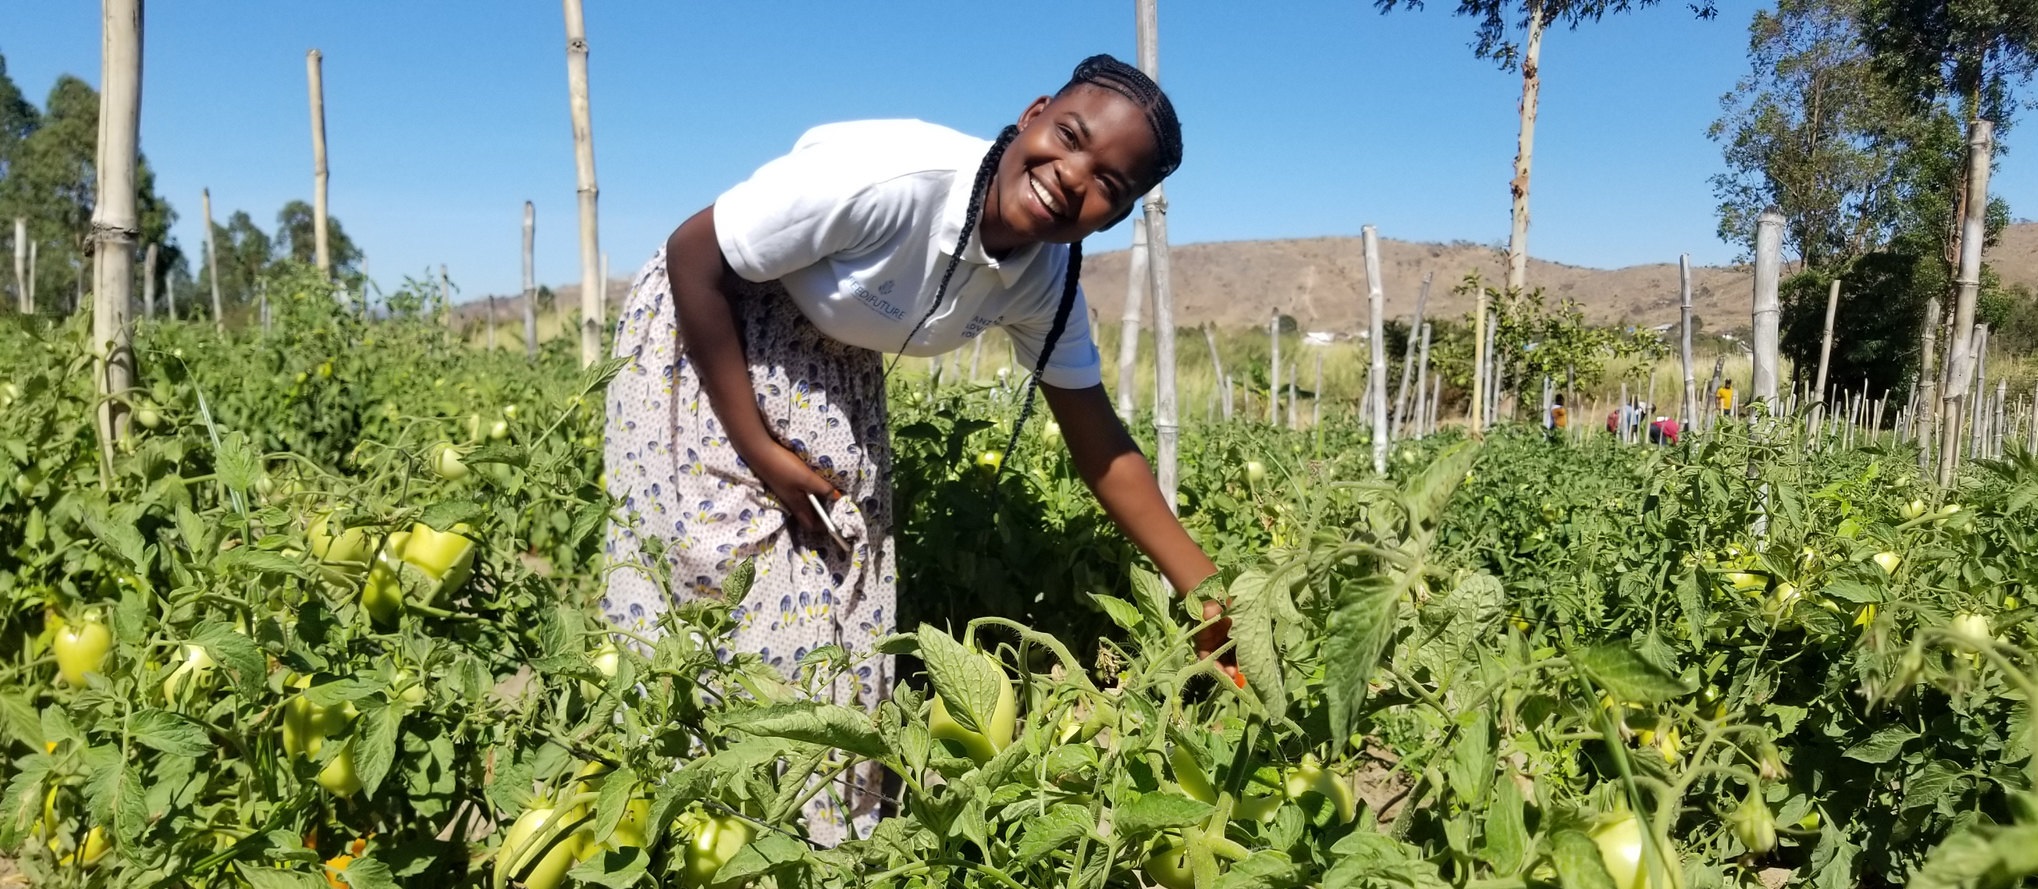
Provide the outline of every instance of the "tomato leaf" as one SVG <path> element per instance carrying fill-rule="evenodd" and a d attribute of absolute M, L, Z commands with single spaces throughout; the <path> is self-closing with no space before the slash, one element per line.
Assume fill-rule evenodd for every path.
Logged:
<path fill-rule="evenodd" d="M 1270 850 L 1258 850 L 1243 860 L 1233 863 L 1217 883 L 1217 889 L 1272 889 L 1294 885 L 1299 882 L 1300 872 L 1292 858 L 1285 852 Z"/>
<path fill-rule="evenodd" d="M 1209 818 L 1214 806 L 1171 792 L 1161 791 L 1141 795 L 1130 803 L 1120 806 L 1114 813 L 1112 824 L 1115 835 L 1131 838 L 1165 829 L 1183 827 L 1201 823 Z"/>
<path fill-rule="evenodd" d="M 951 717 L 964 729 L 980 732 L 991 722 L 1005 678 L 1002 671 L 990 657 L 972 649 L 935 627 L 923 624 L 917 635 L 920 652 L 932 684 L 944 702 Z"/>
<path fill-rule="evenodd" d="M 1091 835 L 1096 827 L 1087 807 L 1068 804 L 1056 804 L 1043 815 L 1027 820 L 1017 848 L 1018 855 L 1024 859 L 1040 859 L 1080 838 Z"/>
<path fill-rule="evenodd" d="M 1918 732 L 1899 726 L 1887 726 L 1875 732 L 1869 739 L 1847 749 L 1842 755 L 1862 762 L 1879 764 L 1891 762 L 1897 756 L 1906 742 L 1919 737 Z"/>
<path fill-rule="evenodd" d="M 252 889 L 324 889 L 329 885 L 325 879 L 318 875 L 286 871 L 274 870 L 264 867 L 241 867 L 236 869 L 236 876 L 246 881 Z"/>
<path fill-rule="evenodd" d="M 215 660 L 234 672 L 244 688 L 260 682 L 267 674 L 266 656 L 253 640 L 235 631 L 231 624 L 213 621 L 208 621 L 198 625 L 190 643 L 202 646 Z"/>
<path fill-rule="evenodd" d="M 1395 629 L 1400 596 L 1407 589 L 1409 571 L 1390 574 L 1379 573 L 1358 577 L 1331 576 L 1333 608 L 1327 624 L 1321 652 L 1325 663 L 1324 693 L 1327 699 L 1330 738 L 1347 738 L 1353 731 L 1368 694 L 1371 677 Z M 1256 680 L 1248 673 L 1248 682 Z"/>
<path fill-rule="evenodd" d="M 159 709 L 144 709 L 133 714 L 129 723 L 129 729 L 135 741 L 165 753 L 181 756 L 201 756 L 214 748 L 204 728 L 187 717 Z"/>
<path fill-rule="evenodd" d="M 340 875 L 340 879 L 351 889 L 398 889 L 394 876 L 387 865 L 371 857 L 362 857 L 349 862 L 346 868 Z"/>
<path fill-rule="evenodd" d="M 1274 607 L 1267 589 L 1268 574 L 1264 566 L 1254 566 L 1244 570 L 1232 581 L 1228 593 L 1231 602 L 1226 612 L 1231 620 L 1229 635 L 1235 643 L 1234 653 L 1238 668 L 1247 680 L 1246 691 L 1255 697 L 1268 713 L 1278 719 L 1286 717 L 1288 701 L 1283 679 L 1283 666 L 1276 640 Z"/>
<path fill-rule="evenodd" d="M 313 685 L 303 691 L 305 698 L 313 704 L 322 707 L 327 707 L 360 701 L 379 694 L 385 689 L 386 684 L 380 681 L 358 678 L 346 678 Z"/>
<path fill-rule="evenodd" d="M 1597 646 L 1572 652 L 1571 660 L 1592 682 L 1622 701 L 1646 704 L 1658 703 L 1689 693 L 1693 690 L 1688 682 L 1646 659 L 1631 646 L 1615 644 Z"/>
<path fill-rule="evenodd" d="M 1524 820 L 1524 799 L 1512 774 L 1502 774 L 1496 781 L 1492 804 L 1487 813 L 1484 834 L 1484 857 L 1499 875 L 1514 875 L 1525 865 L 1530 839 Z"/>
<path fill-rule="evenodd" d="M 431 504 L 422 510 L 417 521 L 441 532 L 450 531 L 454 525 L 474 521 L 485 514 L 482 505 L 472 501 L 458 500 L 449 500 Z"/>
<path fill-rule="evenodd" d="M 1087 594 L 1091 600 L 1104 611 L 1109 619 L 1120 628 L 1129 632 L 1137 628 L 1143 620 L 1138 606 L 1121 598 L 1091 592 Z"/>
<path fill-rule="evenodd" d="M 869 714 L 838 705 L 807 702 L 788 702 L 753 710 L 722 714 L 721 726 L 757 736 L 781 738 L 833 747 L 871 759 L 884 759 L 888 753 Z"/>
<path fill-rule="evenodd" d="M 786 869 L 805 860 L 808 846 L 780 832 L 773 831 L 763 833 L 725 862 L 717 873 L 718 884 L 743 885 L 754 881 L 757 877 Z"/>
<path fill-rule="evenodd" d="M 1553 839 L 1553 862 L 1557 868 L 1560 884 L 1566 889 L 1617 889 L 1614 881 L 1601 860 L 1597 845 L 1584 832 L 1566 829 L 1558 832 Z"/>
<path fill-rule="evenodd" d="M 488 443 L 475 448 L 464 455 L 461 460 L 470 466 L 491 463 L 502 464 L 525 469 L 529 464 L 529 457 L 523 448 L 513 445 L 501 443 Z M 441 531 L 444 527 L 434 525 Z"/>
<path fill-rule="evenodd" d="M 373 797 L 394 762 L 403 714 L 399 707 L 378 706 L 367 710 L 362 730 L 355 741 L 354 764 L 366 795 Z"/>
<path fill-rule="evenodd" d="M 649 858 L 645 849 L 634 847 L 625 847 L 618 849 L 600 849 L 567 872 L 569 876 L 584 883 L 608 887 L 616 889 L 637 884 L 648 871 Z"/>
<path fill-rule="evenodd" d="M 260 550 L 250 547 L 238 547 L 220 554 L 213 564 L 215 570 L 225 574 L 239 572 L 257 576 L 265 574 L 287 575 L 309 580 L 313 578 L 315 569 L 299 559 L 285 556 L 280 553 Z"/>

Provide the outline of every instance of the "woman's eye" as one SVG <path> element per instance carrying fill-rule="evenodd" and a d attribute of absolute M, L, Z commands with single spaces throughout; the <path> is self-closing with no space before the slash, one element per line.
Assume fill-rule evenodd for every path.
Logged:
<path fill-rule="evenodd" d="M 1058 126 L 1059 133 L 1065 145 L 1072 148 L 1075 146 L 1075 139 L 1073 131 L 1065 126 Z"/>

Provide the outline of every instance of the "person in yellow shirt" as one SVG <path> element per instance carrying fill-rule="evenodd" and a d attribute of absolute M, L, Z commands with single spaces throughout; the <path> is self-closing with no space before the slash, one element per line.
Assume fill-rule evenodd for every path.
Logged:
<path fill-rule="evenodd" d="M 1717 402 L 1721 415 L 1733 416 L 1735 405 L 1735 396 L 1732 380 L 1726 380 L 1716 393 Z"/>

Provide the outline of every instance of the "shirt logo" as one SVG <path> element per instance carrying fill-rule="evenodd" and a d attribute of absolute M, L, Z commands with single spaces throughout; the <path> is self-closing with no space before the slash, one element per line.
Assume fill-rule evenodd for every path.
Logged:
<path fill-rule="evenodd" d="M 888 280 L 879 285 L 878 292 L 882 295 L 890 295 L 894 289 L 895 285 L 895 280 Z"/>
<path fill-rule="evenodd" d="M 871 292 L 858 280 L 853 276 L 846 276 L 844 282 L 853 296 L 867 307 L 888 319 L 899 320 L 904 318 L 906 307 L 895 304 Z M 887 282 L 879 289 L 883 290 L 891 287 L 891 282 Z"/>

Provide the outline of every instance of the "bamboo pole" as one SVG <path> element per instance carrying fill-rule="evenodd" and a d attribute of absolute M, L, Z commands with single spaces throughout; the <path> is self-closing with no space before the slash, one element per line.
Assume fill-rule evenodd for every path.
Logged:
<path fill-rule="evenodd" d="M 1155 309 L 1153 323 L 1156 340 L 1156 407 L 1155 418 L 1158 484 L 1164 501 L 1172 512 L 1177 508 L 1177 475 L 1178 427 L 1176 403 L 1175 327 L 1171 282 L 1170 254 L 1166 224 L 1167 202 L 1163 186 L 1157 185 L 1146 197 L 1144 204 L 1149 244 L 1149 272 L 1152 282 Z M 1157 84 L 1160 80 L 1158 69 L 1158 29 L 1156 0 L 1136 0 L 1137 43 L 1140 67 Z"/>
<path fill-rule="evenodd" d="M 491 293 L 487 295 L 486 346 L 491 352 L 497 349 L 497 302 L 495 294 Z"/>
<path fill-rule="evenodd" d="M 523 220 L 523 303 L 526 351 L 528 359 L 535 361 L 538 354 L 538 340 L 535 303 L 537 295 L 534 266 L 535 218 L 534 203 L 525 201 Z"/>
<path fill-rule="evenodd" d="M 1488 358 L 1487 351 L 1487 288 L 1481 284 L 1476 287 L 1475 310 L 1473 317 L 1474 339 L 1474 369 L 1468 414 L 1468 432 L 1476 438 L 1484 431 L 1483 416 Z"/>
<path fill-rule="evenodd" d="M 1428 408 L 1429 413 L 1424 428 L 1430 433 L 1434 433 L 1437 427 L 1440 409 L 1442 380 L 1440 376 L 1431 380 L 1431 393 Z"/>
<path fill-rule="evenodd" d="M 1213 379 L 1224 383 L 1228 390 L 1229 379 L 1225 372 L 1218 348 L 1213 324 L 1206 323 L 1202 328 L 1213 366 Z M 1228 421 L 1232 420 L 1232 402 L 1228 391 L 1222 401 L 1222 415 L 1224 420 Z M 1124 378 L 1121 371 L 1121 386 Z"/>
<path fill-rule="evenodd" d="M 1831 348 L 1833 341 L 1837 305 L 1842 285 L 1838 278 L 1830 284 L 1824 319 L 1820 355 L 1812 397 L 1814 403 L 1810 423 L 1810 437 L 1816 441 L 1819 434 L 1827 398 L 1826 389 Z"/>
<path fill-rule="evenodd" d="M 1977 323 L 1972 334 L 1973 339 L 1974 389 L 1976 394 L 1969 423 L 1970 434 L 1969 449 L 1969 459 L 1985 456 L 1986 438 L 1984 425 L 1989 413 L 1986 394 L 1986 358 L 1988 350 L 1989 326 L 1985 323 Z"/>
<path fill-rule="evenodd" d="M 1293 429 L 1298 428 L 1298 402 L 1299 402 L 1297 381 L 1299 377 L 1297 362 L 1291 361 L 1289 365 L 1288 382 L 1288 396 L 1286 408 L 1286 421 L 1288 428 Z"/>
<path fill-rule="evenodd" d="M 1484 396 L 1486 400 L 1483 409 L 1482 417 L 1488 428 L 1497 420 L 1499 397 L 1498 392 L 1500 379 L 1497 341 L 1497 332 L 1499 312 L 1497 307 L 1485 317 L 1485 379 Z"/>
<path fill-rule="evenodd" d="M 1990 442 L 1989 455 L 1993 458 L 2001 458 L 2003 448 L 2003 432 L 2006 416 L 2007 380 L 1998 380 L 1995 398 L 1994 415 L 1990 425 Z"/>
<path fill-rule="evenodd" d="M 135 259 L 134 246 L 138 236 L 137 163 L 143 41 L 143 0 L 102 0 L 102 68 L 92 236 L 95 266 L 92 352 L 99 366 L 100 400 L 98 418 L 103 469 L 110 475 L 114 439 L 126 436 L 129 408 L 125 397 L 133 384 L 136 360 L 132 348 L 131 311 Z"/>
<path fill-rule="evenodd" d="M 1752 344 L 1753 348 L 1753 368 L 1749 399 L 1764 401 L 1768 410 L 1773 412 L 1777 408 L 1779 353 L 1779 330 L 1780 312 L 1778 298 L 1781 264 L 1781 236 L 1784 219 L 1779 213 L 1766 212 L 1759 218 L 1756 248 Z"/>
<path fill-rule="evenodd" d="M 20 312 L 25 315 L 33 312 L 31 293 L 27 271 L 27 264 L 29 245 L 27 230 L 27 219 L 18 216 L 14 221 L 14 263 L 17 303 Z"/>
<path fill-rule="evenodd" d="M 1962 409 L 1971 383 L 1969 360 L 1973 345 L 1971 340 L 1978 297 L 1994 127 L 1990 120 L 1973 120 L 1969 144 L 1967 203 L 1963 226 L 1952 334 L 1948 342 L 1949 373 L 1947 386 L 1942 394 L 1944 425 L 1940 432 L 1938 480 L 1941 487 L 1951 487 L 1956 474 Z"/>
<path fill-rule="evenodd" d="M 152 242 L 147 245 L 144 256 L 144 267 L 142 281 L 143 291 L 142 304 L 144 317 L 153 321 L 155 316 L 157 281 L 157 268 L 159 260 L 158 245 Z"/>
<path fill-rule="evenodd" d="M 202 203 L 205 222 L 207 264 L 209 272 L 213 320 L 217 331 L 224 332 L 223 313 L 223 305 L 219 283 L 215 232 L 212 218 L 209 188 L 202 190 Z"/>
<path fill-rule="evenodd" d="M 1280 400 L 1279 394 L 1281 357 L 1280 352 L 1280 312 L 1274 309 L 1269 327 L 1271 347 L 1268 424 L 1277 425 L 1279 420 Z"/>
<path fill-rule="evenodd" d="M 1687 428 L 1697 428 L 1698 399 L 1692 345 L 1693 299 L 1689 254 L 1682 254 L 1679 259 L 1681 356 L 1683 378 L 1681 424 Z"/>
<path fill-rule="evenodd" d="M 1420 286 L 1404 354 L 1404 363 L 1389 424 L 1395 428 L 1389 432 L 1398 432 L 1400 426 L 1405 425 L 1408 421 L 1409 402 L 1411 382 L 1417 350 L 1416 334 L 1423 326 L 1427 300 L 1434 275 L 1433 271 L 1425 273 Z"/>
<path fill-rule="evenodd" d="M 1936 442 L 1936 424 L 1938 408 L 1937 381 L 1940 375 L 1936 353 L 1936 334 L 1940 324 L 1941 304 L 1938 297 L 1932 297 L 1928 299 L 1921 333 L 1922 355 L 1916 391 L 1917 406 L 1913 419 L 1913 437 L 1919 448 L 1918 458 L 1920 474 L 1930 472 L 1936 465 L 1933 455 Z"/>
<path fill-rule="evenodd" d="M 1432 331 L 1432 326 L 1428 321 L 1420 326 L 1420 342 L 1416 367 L 1416 398 L 1418 405 L 1416 422 L 1417 430 L 1416 437 L 1420 439 L 1433 430 L 1434 422 L 1431 415 L 1435 408 L 1435 399 L 1427 390 L 1429 357 Z"/>
<path fill-rule="evenodd" d="M 1150 277 L 1148 270 L 1147 229 L 1144 218 L 1134 217 L 1125 302 L 1121 317 L 1121 328 L 1117 359 L 1118 363 L 1117 408 L 1121 421 L 1131 422 L 1136 386 L 1136 359 L 1140 334 L 1140 324 L 1144 303 L 1149 299 Z"/>
<path fill-rule="evenodd" d="M 581 272 L 581 362 L 584 367 L 594 365 L 601 358 L 601 335 L 605 311 L 600 276 L 598 226 L 598 190 L 592 138 L 588 77 L 589 48 L 585 33 L 582 0 L 563 0 L 567 39 L 567 57 L 579 211 Z"/>
<path fill-rule="evenodd" d="M 308 50 L 306 58 L 314 165 L 314 220 L 315 264 L 321 275 L 330 278 L 331 268 L 328 234 L 328 174 L 322 77 L 322 54 L 318 49 Z"/>
<path fill-rule="evenodd" d="M 1315 351 L 1315 375 L 1314 394 L 1312 398 L 1312 427 L 1320 426 L 1322 418 L 1322 405 L 1324 390 L 1323 362 L 1324 356 L 1320 348 Z"/>
<path fill-rule="evenodd" d="M 1370 386 L 1367 394 L 1371 404 L 1372 455 L 1375 473 L 1382 476 L 1386 474 L 1389 430 L 1386 397 L 1386 345 L 1384 341 L 1384 301 L 1377 231 L 1371 224 L 1361 228 L 1367 282 L 1370 340 Z"/>

